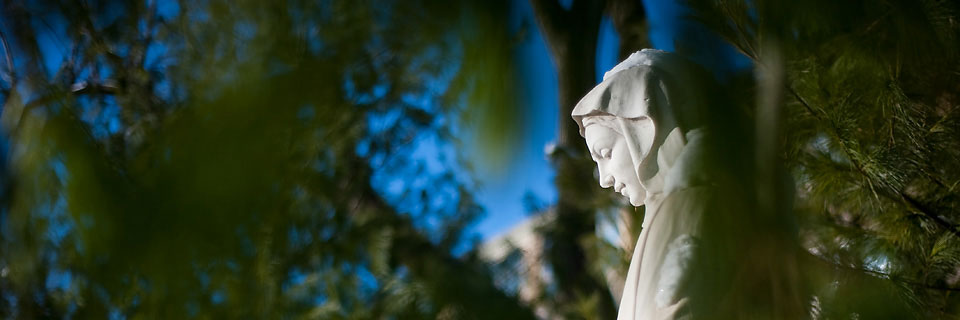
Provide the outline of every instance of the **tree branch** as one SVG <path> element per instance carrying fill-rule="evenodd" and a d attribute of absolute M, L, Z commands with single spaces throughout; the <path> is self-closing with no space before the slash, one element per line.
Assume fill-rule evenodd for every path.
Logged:
<path fill-rule="evenodd" d="M 905 203 L 915 211 L 919 212 L 932 220 L 942 227 L 950 231 L 956 236 L 960 239 L 960 230 L 957 229 L 957 226 L 953 225 L 939 216 L 929 211 L 932 211 L 925 206 L 916 199 L 908 195 L 903 192 L 900 192 L 899 195 Z"/>
<path fill-rule="evenodd" d="M 113 82 L 109 80 L 102 84 L 92 84 L 85 82 L 76 83 L 71 86 L 69 93 L 75 95 L 100 94 L 109 94 L 111 95 L 119 93 L 119 87 Z M 32 100 L 24 105 L 19 115 L 19 119 L 17 123 L 22 123 L 24 119 L 32 109 L 49 103 L 61 97 L 61 95 L 51 94 Z"/>
<path fill-rule="evenodd" d="M 896 190 L 896 194 L 892 197 L 883 192 L 884 196 L 893 200 L 903 203 L 912 211 L 917 212 L 930 219 L 956 236 L 960 239 L 960 230 L 954 225 L 940 217 L 927 208 L 918 201 L 901 190 Z M 834 135 L 838 138 L 839 145 L 844 154 L 851 162 L 860 175 L 869 180 L 870 177 L 863 168 L 861 163 L 854 157 L 844 142 L 839 129 L 831 123 L 829 127 Z M 818 112 L 790 86 L 786 85 L 787 89 L 800 104 L 804 106 L 805 110 L 821 122 L 830 123 Z"/>
<path fill-rule="evenodd" d="M 960 288 L 939 286 L 934 286 L 884 272 L 872 270 L 864 268 L 837 263 L 816 254 L 806 252 L 806 255 L 812 256 L 814 260 L 835 268 L 840 268 L 852 271 L 865 273 L 884 279 L 909 285 L 923 288 L 931 290 L 948 291 L 960 292 Z"/>
<path fill-rule="evenodd" d="M 4 33 L 0 30 L 0 43 L 3 47 L 5 57 L 5 61 L 8 69 L 6 76 L 8 78 L 7 81 L 11 83 L 11 87 L 13 87 L 13 83 L 15 79 L 14 72 L 14 67 L 12 55 L 9 48 L 9 44 Z"/>
<path fill-rule="evenodd" d="M 569 13 L 561 6 L 557 0 L 530 0 L 530 2 L 542 33 L 548 45 L 551 49 L 555 57 L 559 54 L 564 51 L 565 44 L 569 33 L 568 25 L 569 21 Z"/>
<path fill-rule="evenodd" d="M 70 89 L 70 93 L 74 95 L 97 94 L 116 94 L 120 91 L 118 85 L 112 81 L 107 80 L 103 83 L 89 83 L 85 81 L 73 84 Z M 57 95 L 49 95 L 35 99 L 24 106 L 25 112 L 35 107 L 46 104 L 56 99 Z"/>
<path fill-rule="evenodd" d="M 619 60 L 624 60 L 631 54 L 650 45 L 647 33 L 646 21 L 647 19 L 645 10 L 641 2 L 632 0 L 608 0 L 606 10 L 608 16 L 610 17 L 617 32 L 620 36 Z"/>

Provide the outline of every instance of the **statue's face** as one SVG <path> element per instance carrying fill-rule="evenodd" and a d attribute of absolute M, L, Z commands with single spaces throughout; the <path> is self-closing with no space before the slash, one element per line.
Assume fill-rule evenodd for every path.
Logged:
<path fill-rule="evenodd" d="M 638 178 L 625 138 L 611 128 L 598 124 L 593 124 L 586 127 L 584 133 L 585 139 L 593 159 L 597 163 L 599 170 L 599 182 L 601 187 L 610 188 L 628 198 L 631 204 L 635 206 L 644 205 L 645 191 Z"/>

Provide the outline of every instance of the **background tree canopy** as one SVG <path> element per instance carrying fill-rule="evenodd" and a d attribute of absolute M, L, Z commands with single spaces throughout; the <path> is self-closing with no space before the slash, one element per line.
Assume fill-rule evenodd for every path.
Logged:
<path fill-rule="evenodd" d="M 411 158 L 411 142 L 428 135 L 455 144 L 451 123 L 457 121 L 465 105 L 510 108 L 510 98 L 508 34 L 497 22 L 506 11 L 504 2 L 487 3 L 411 1 L 284 1 L 121 2 L 117 1 L 5 1 L 2 6 L 4 64 L 3 92 L 3 129 L 10 142 L 4 161 L 0 314 L 20 318 L 192 317 L 425 318 L 459 315 L 530 317 L 528 311 L 492 286 L 487 272 L 467 257 L 453 257 L 453 249 L 464 244 L 461 231 L 482 212 L 472 199 L 470 180 L 447 169 L 429 170 Z M 393 176 L 412 181 L 398 190 L 374 183 Z"/>
<path fill-rule="evenodd" d="M 504 22 L 514 12 L 510 1 L 108 1 L 1 0 L 0 13 L 0 314 L 5 318 L 271 318 L 502 319 L 525 318 L 613 319 L 616 314 L 618 273 L 623 275 L 644 213 L 596 187 L 592 163 L 568 115 L 575 102 L 595 84 L 597 35 L 602 18 L 610 18 L 620 37 L 620 58 L 649 45 L 646 9 L 652 1 L 531 0 L 536 22 L 514 31 Z M 687 20 L 699 26 L 676 35 L 676 51 L 709 68 L 722 69 L 714 119 L 731 125 L 722 135 L 743 145 L 728 145 L 744 188 L 730 191 L 732 202 L 711 219 L 705 234 L 716 239 L 700 257 L 704 276 L 694 307 L 706 318 L 885 318 L 952 319 L 960 317 L 960 200 L 956 186 L 960 180 L 960 124 L 955 110 L 960 104 L 960 5 L 943 0 L 815 1 L 788 4 L 777 1 L 689 1 Z M 543 34 L 558 74 L 560 119 L 559 129 L 556 149 L 551 155 L 559 198 L 536 229 L 542 245 L 533 280 L 518 284 L 518 277 L 534 271 L 515 267 L 518 252 L 499 262 L 482 261 L 468 229 L 484 212 L 474 199 L 475 182 L 466 169 L 476 162 L 503 163 L 521 128 L 513 48 L 529 31 Z M 721 50 L 700 40 L 704 36 L 720 36 L 753 62 L 755 68 L 738 73 L 704 61 Z M 417 156 L 414 146 L 427 138 L 451 147 L 434 165 Z M 603 218 L 618 222 L 624 245 L 613 245 L 598 236 L 597 225 Z M 469 135 L 487 156 L 471 159 L 462 140 Z M 536 288 L 534 297 L 519 294 L 523 286 Z M 468 135 L 470 125 L 486 134 Z"/>

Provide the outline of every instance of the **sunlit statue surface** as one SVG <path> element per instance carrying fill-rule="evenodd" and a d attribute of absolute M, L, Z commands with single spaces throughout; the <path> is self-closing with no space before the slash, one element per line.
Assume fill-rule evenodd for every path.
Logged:
<path fill-rule="evenodd" d="M 701 85 L 710 77 L 694 64 L 675 54 L 657 50 L 645 49 L 632 55 L 604 75 L 604 80 L 587 94 L 573 110 L 572 116 L 579 126 L 591 154 L 599 169 L 599 184 L 605 188 L 610 188 L 628 198 L 633 206 L 645 205 L 645 213 L 640 234 L 629 267 L 617 318 L 623 320 L 670 319 L 683 318 L 689 315 L 687 306 L 691 261 L 696 245 L 700 218 L 708 208 L 709 198 L 715 195 L 708 166 L 709 156 L 704 140 L 710 137 L 702 119 L 708 96 Z"/>

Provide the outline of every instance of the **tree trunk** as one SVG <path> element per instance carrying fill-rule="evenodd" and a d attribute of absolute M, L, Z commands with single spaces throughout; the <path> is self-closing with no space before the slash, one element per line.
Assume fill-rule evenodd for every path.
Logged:
<path fill-rule="evenodd" d="M 558 75 L 559 105 L 559 129 L 557 143 L 558 152 L 553 157 L 558 195 L 556 207 L 556 219 L 553 225 L 544 232 L 545 256 L 552 269 L 558 290 L 556 304 L 570 307 L 582 299 L 597 298 L 594 313 L 600 319 L 614 319 L 616 315 L 616 306 L 610 293 L 602 282 L 590 275 L 586 254 L 580 240 L 595 233 L 595 211 L 588 205 L 594 196 L 596 182 L 593 176 L 594 169 L 576 125 L 570 116 L 573 108 L 583 95 L 594 86 L 595 58 L 599 26 L 604 6 L 603 1 L 575 0 L 568 11 L 555 0 L 531 0 L 542 33 L 550 49 Z"/>
<path fill-rule="evenodd" d="M 607 9 L 607 14 L 612 20 L 614 26 L 619 35 L 620 45 L 618 52 L 618 61 L 624 60 L 631 54 L 644 48 L 650 47 L 645 10 L 640 0 L 608 0 Z"/>

